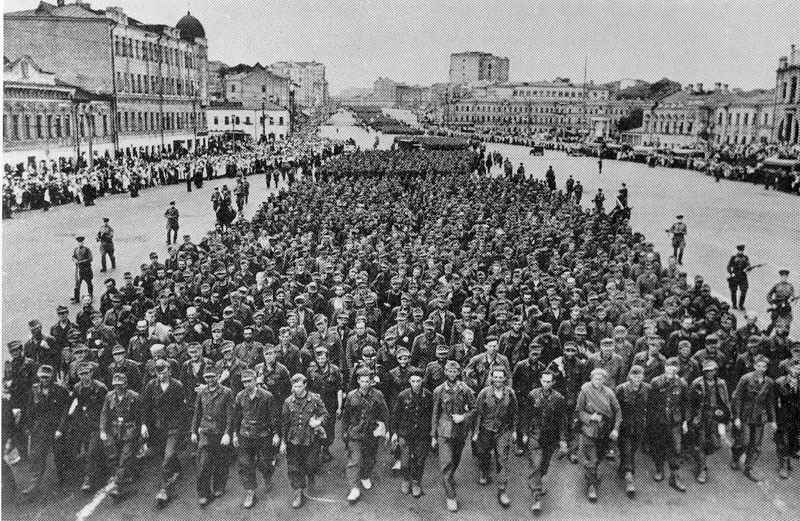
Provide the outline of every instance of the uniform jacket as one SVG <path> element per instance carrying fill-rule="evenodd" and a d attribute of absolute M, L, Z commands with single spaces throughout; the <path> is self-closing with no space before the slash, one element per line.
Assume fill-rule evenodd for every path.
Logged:
<path fill-rule="evenodd" d="M 488 385 L 479 392 L 476 399 L 475 412 L 475 423 L 476 427 L 491 432 L 500 433 L 515 430 L 517 421 L 518 405 L 516 394 L 510 386 L 507 386 L 502 389 L 502 395 L 499 399 L 495 394 L 494 385 Z"/>
<path fill-rule="evenodd" d="M 115 390 L 109 391 L 106 395 L 100 417 L 100 427 L 103 432 L 126 441 L 138 438 L 142 421 L 141 396 L 131 389 L 127 389 L 120 397 Z"/>
<path fill-rule="evenodd" d="M 163 391 L 158 378 L 152 378 L 145 386 L 142 394 L 143 422 L 151 432 L 159 432 L 164 431 L 172 433 L 177 433 L 185 428 L 184 417 L 180 412 L 184 409 L 186 399 L 183 384 L 176 378 L 170 376 L 168 388 Z"/>
<path fill-rule="evenodd" d="M 715 418 L 722 423 L 726 423 L 730 420 L 731 410 L 731 404 L 727 386 L 724 380 L 720 378 L 715 378 L 713 389 L 708 385 L 703 375 L 693 380 L 689 388 L 689 409 L 688 418 L 695 424 L 699 424 L 704 421 Z M 721 415 L 717 416 L 716 411 L 720 411 Z"/>
<path fill-rule="evenodd" d="M 565 398 L 559 392 L 552 388 L 546 392 L 540 387 L 529 391 L 520 414 L 525 416 L 527 424 L 527 431 L 529 436 L 536 437 L 540 444 L 545 444 L 565 438 L 568 431 L 568 412 Z"/>
<path fill-rule="evenodd" d="M 431 418 L 433 407 L 433 393 L 423 387 L 417 394 L 410 388 L 405 389 L 399 393 L 393 405 L 389 427 L 392 432 L 403 438 L 427 437 L 430 433 Z"/>
<path fill-rule="evenodd" d="M 242 389 L 235 397 L 232 426 L 234 432 L 238 432 L 239 437 L 256 438 L 270 437 L 273 433 L 280 433 L 281 412 L 276 401 L 271 393 L 264 388 L 256 386 L 252 398 L 248 389 Z"/>
<path fill-rule="evenodd" d="M 446 438 L 464 439 L 472 426 L 472 419 L 475 407 L 475 396 L 472 390 L 462 381 L 456 381 L 452 386 L 447 380 L 436 388 L 433 393 L 433 408 L 431 426 L 431 436 L 438 436 Z M 452 414 L 466 414 L 465 420 L 458 424 L 453 422 Z"/>
<path fill-rule="evenodd" d="M 688 386 L 685 380 L 679 377 L 668 379 L 665 373 L 652 380 L 649 394 L 648 407 L 648 424 L 673 426 L 681 424 L 688 419 L 688 409 L 689 405 L 688 394 Z"/>
<path fill-rule="evenodd" d="M 288 444 L 307 446 L 311 445 L 314 439 L 315 431 L 309 426 L 309 420 L 313 417 L 322 418 L 323 422 L 329 413 L 319 395 L 311 392 L 306 392 L 305 397 L 299 398 L 293 393 L 283 402 L 281 418 L 282 438 Z"/>
<path fill-rule="evenodd" d="M 647 408 L 650 389 L 650 385 L 646 382 L 642 382 L 636 390 L 628 380 L 616 386 L 615 394 L 620 405 L 622 416 L 621 429 L 630 434 L 639 434 L 643 433 L 647 424 Z"/>
<path fill-rule="evenodd" d="M 371 386 L 365 393 L 360 389 L 353 390 L 348 393 L 343 403 L 342 424 L 342 430 L 344 439 L 361 440 L 368 439 L 373 436 L 373 431 L 376 427 L 378 421 L 386 424 L 388 420 L 388 408 L 383 393 Z"/>
<path fill-rule="evenodd" d="M 207 385 L 198 392 L 195 402 L 195 410 L 192 422 L 192 431 L 207 438 L 221 436 L 231 432 L 233 406 L 234 398 L 229 388 L 222 385 L 217 385 L 213 392 Z M 199 446 L 203 446 L 202 438 Z"/>
<path fill-rule="evenodd" d="M 98 380 L 92 380 L 87 386 L 79 382 L 74 385 L 71 395 L 75 406 L 73 412 L 65 417 L 65 425 L 58 429 L 65 433 L 66 423 L 83 432 L 89 432 L 99 430 L 101 413 L 108 390 L 106 386 Z"/>
<path fill-rule="evenodd" d="M 759 383 L 756 372 L 750 372 L 741 377 L 733 394 L 732 400 L 733 418 L 739 418 L 743 424 L 758 424 L 762 425 L 775 420 L 774 380 L 764 375 Z"/>

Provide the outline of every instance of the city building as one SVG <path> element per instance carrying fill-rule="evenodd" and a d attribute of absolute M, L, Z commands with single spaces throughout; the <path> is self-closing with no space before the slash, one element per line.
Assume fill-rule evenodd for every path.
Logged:
<path fill-rule="evenodd" d="M 486 81 L 494 83 L 503 83 L 509 81 L 509 59 L 484 52 L 471 51 L 451 54 L 450 59 L 449 82 L 456 84 L 465 84 L 480 81 Z"/>
<path fill-rule="evenodd" d="M 773 137 L 777 142 L 796 145 L 800 143 L 800 84 L 800 59 L 798 55 L 796 45 L 792 44 L 790 48 L 790 55 L 779 58 L 779 65 L 776 73 L 775 106 L 775 123 Z"/>
<path fill-rule="evenodd" d="M 209 60 L 207 67 L 207 86 L 209 102 L 218 102 L 224 100 L 225 93 L 223 83 L 223 76 L 225 72 L 229 67 L 223 62 L 215 60 Z"/>
<path fill-rule="evenodd" d="M 398 81 L 396 82 L 388 78 L 378 77 L 373 84 L 373 100 L 379 102 L 385 102 L 393 104 L 396 102 Z"/>
<path fill-rule="evenodd" d="M 268 66 L 270 70 L 280 76 L 289 78 L 296 86 L 295 101 L 300 107 L 307 108 L 324 106 L 328 101 L 328 84 L 326 77 L 325 65 L 315 61 L 280 61 Z"/>
<path fill-rule="evenodd" d="M 225 136 L 246 135 L 257 141 L 262 140 L 272 141 L 285 139 L 289 135 L 290 129 L 290 114 L 289 109 L 270 102 L 251 99 L 244 99 L 239 101 L 227 101 L 219 103 L 213 103 L 208 107 L 209 131 L 211 136 Z"/>
<path fill-rule="evenodd" d="M 278 75 L 257 62 L 253 67 L 242 64 L 226 69 L 222 75 L 224 99 L 228 101 L 257 100 L 264 99 L 274 104 L 289 109 L 291 86 L 291 80 L 287 77 Z"/>
<path fill-rule="evenodd" d="M 35 9 L 4 13 L 4 52 L 11 60 L 28 55 L 42 70 L 51 72 L 61 81 L 87 92 L 91 96 L 106 96 L 110 98 L 110 110 L 107 125 L 111 140 L 95 144 L 99 153 L 136 155 L 144 152 L 171 151 L 205 146 L 207 138 L 206 116 L 207 96 L 207 42 L 202 24 L 188 13 L 173 26 L 162 24 L 148 24 L 129 16 L 119 7 L 96 9 L 86 2 L 68 3 L 58 0 L 56 5 L 41 1 Z M 43 111 L 33 116 L 53 116 Z"/>
<path fill-rule="evenodd" d="M 38 165 L 42 162 L 62 162 L 72 158 L 82 157 L 89 165 L 112 142 L 110 96 L 92 94 L 80 88 L 66 84 L 58 79 L 54 73 L 41 69 L 29 55 L 4 63 L 3 102 L 3 162 L 9 167 Z"/>

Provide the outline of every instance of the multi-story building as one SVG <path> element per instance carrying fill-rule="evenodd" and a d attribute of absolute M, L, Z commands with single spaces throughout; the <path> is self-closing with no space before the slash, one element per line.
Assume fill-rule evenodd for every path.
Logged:
<path fill-rule="evenodd" d="M 257 62 L 254 66 L 240 65 L 227 69 L 222 76 L 224 99 L 228 101 L 257 100 L 265 100 L 275 105 L 288 108 L 290 103 L 291 82 L 288 77 L 278 75 Z"/>
<path fill-rule="evenodd" d="M 223 77 L 229 66 L 221 61 L 213 60 L 209 60 L 207 67 L 207 89 L 209 102 L 218 102 L 224 100 L 225 94 L 223 84 Z"/>
<path fill-rule="evenodd" d="M 249 135 L 254 140 L 266 140 L 270 141 L 281 140 L 287 137 L 290 131 L 290 113 L 288 108 L 271 103 L 253 99 L 244 99 L 239 101 L 227 101 L 219 103 L 213 103 L 208 107 L 209 129 L 211 136 L 233 136 L 237 134 Z"/>
<path fill-rule="evenodd" d="M 727 102 L 718 104 L 714 109 L 713 124 L 710 131 L 712 144 L 720 145 L 740 145 L 765 144 L 770 141 L 774 122 L 774 90 L 759 90 L 747 92 L 734 90 L 734 97 Z M 717 89 L 722 88 L 724 92 L 730 90 L 727 84 L 721 86 L 716 84 Z"/>
<path fill-rule="evenodd" d="M 507 83 L 472 89 L 469 94 L 459 96 L 447 105 L 444 115 L 446 125 L 456 128 L 527 135 L 541 133 L 548 133 L 561 136 L 574 135 L 608 135 L 613 130 L 610 124 L 608 111 L 610 104 L 608 88 L 592 84 L 574 84 L 566 79 L 560 78 L 550 82 L 527 82 Z M 614 116 L 617 120 L 624 115 L 621 109 L 615 107 Z"/>
<path fill-rule="evenodd" d="M 509 76 L 509 59 L 505 57 L 500 57 L 489 53 L 474 51 L 456 53 L 450 54 L 449 82 L 456 84 L 464 84 L 481 81 L 487 81 L 493 83 L 499 83 L 508 82 Z"/>
<path fill-rule="evenodd" d="M 395 103 L 397 95 L 398 82 L 393 81 L 389 78 L 379 77 L 373 84 L 373 99 L 378 102 Z"/>
<path fill-rule="evenodd" d="M 296 85 L 295 102 L 301 107 L 320 107 L 326 104 L 329 96 L 324 64 L 314 61 L 309 62 L 305 61 L 281 61 L 268 66 L 270 70 L 280 76 L 287 77 Z"/>
<path fill-rule="evenodd" d="M 110 96 L 110 113 L 107 124 L 111 138 L 108 143 L 97 143 L 98 152 L 136 154 L 163 150 L 188 149 L 205 146 L 207 138 L 206 118 L 207 94 L 207 44 L 203 25 L 188 13 L 174 27 L 163 24 L 147 24 L 129 16 L 120 8 L 95 9 L 85 2 L 69 4 L 62 0 L 55 5 L 42 2 L 35 9 L 4 13 L 4 35 L 5 55 L 11 58 L 27 55 L 44 70 L 54 73 L 58 79 L 96 96 Z"/>
<path fill-rule="evenodd" d="M 60 162 L 80 157 L 90 165 L 103 147 L 111 142 L 111 105 L 109 96 L 95 95 L 60 81 L 54 74 L 39 67 L 29 55 L 4 63 L 3 158 L 5 164 L 14 169 L 19 164 L 26 166 L 37 166 L 42 162 Z"/>
<path fill-rule="evenodd" d="M 796 45 L 792 44 L 790 48 L 790 55 L 779 58 L 779 66 L 776 72 L 775 107 L 775 122 L 773 137 L 778 142 L 795 145 L 800 143 L 800 84 L 800 59 L 798 55 Z"/>

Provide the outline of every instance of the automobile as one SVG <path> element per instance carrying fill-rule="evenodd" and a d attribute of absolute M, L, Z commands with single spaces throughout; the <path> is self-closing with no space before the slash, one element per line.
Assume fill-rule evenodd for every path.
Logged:
<path fill-rule="evenodd" d="M 798 184 L 800 181 L 800 159 L 787 159 L 774 156 L 765 159 L 760 164 L 756 166 L 748 180 L 754 183 L 765 183 L 768 178 L 772 185 L 777 189 L 789 192 L 798 190 Z"/>
<path fill-rule="evenodd" d="M 544 154 L 544 146 L 540 145 L 534 145 L 530 150 L 529 155 L 536 156 L 543 156 Z"/>

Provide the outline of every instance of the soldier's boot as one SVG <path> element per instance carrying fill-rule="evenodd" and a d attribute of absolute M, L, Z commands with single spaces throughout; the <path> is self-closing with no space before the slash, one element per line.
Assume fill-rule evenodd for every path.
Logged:
<path fill-rule="evenodd" d="M 508 508 L 511 504 L 511 500 L 506 490 L 504 489 L 499 489 L 497 495 L 498 501 L 502 508 Z"/>
<path fill-rule="evenodd" d="M 252 508 L 255 503 L 255 490 L 245 490 L 244 498 L 242 504 L 243 508 L 248 509 Z"/>
<path fill-rule="evenodd" d="M 699 483 L 703 484 L 707 482 L 708 476 L 707 470 L 708 469 L 704 468 L 697 473 L 696 477 L 696 481 Z"/>
<path fill-rule="evenodd" d="M 672 472 L 669 479 L 669 485 L 674 489 L 680 492 L 686 492 L 686 488 L 676 473 Z"/>
<path fill-rule="evenodd" d="M 295 496 L 292 502 L 292 508 L 298 509 L 299 508 L 303 505 L 304 501 L 304 493 L 303 489 L 299 489 L 295 492 Z"/>
<path fill-rule="evenodd" d="M 409 494 L 410 492 L 410 488 L 411 488 L 410 484 L 407 480 L 403 479 L 401 483 L 401 493 L 405 495 Z"/>
<path fill-rule="evenodd" d="M 598 498 L 597 487 L 594 482 L 590 482 L 587 486 L 586 494 L 587 498 L 591 503 L 595 503 Z"/>
<path fill-rule="evenodd" d="M 419 483 L 415 482 L 412 482 L 411 487 L 411 493 L 413 497 L 418 498 L 422 496 L 423 495 L 423 491 Z"/>
<path fill-rule="evenodd" d="M 458 503 L 456 498 L 447 498 L 446 501 L 446 506 L 448 511 L 453 512 L 457 512 L 458 510 Z"/>
<path fill-rule="evenodd" d="M 788 479 L 789 475 L 789 458 L 781 457 L 779 460 L 779 477 L 782 479 Z"/>
<path fill-rule="evenodd" d="M 742 452 L 737 450 L 732 450 L 732 456 L 730 464 L 730 468 L 735 471 L 741 470 L 740 461 Z"/>
<path fill-rule="evenodd" d="M 541 494 L 537 492 L 534 492 L 532 501 L 531 506 L 531 510 L 534 515 L 540 514 L 542 509 Z"/>
<path fill-rule="evenodd" d="M 626 484 L 626 494 L 631 498 L 635 496 L 636 490 L 634 482 L 634 477 L 631 471 L 626 472 L 624 477 Z"/>
<path fill-rule="evenodd" d="M 86 476 L 85 474 L 81 487 L 81 491 L 85 493 L 87 493 L 91 491 L 92 486 L 91 481 L 91 477 L 87 474 Z"/>
<path fill-rule="evenodd" d="M 158 508 L 162 508 L 169 501 L 169 496 L 168 492 L 166 488 L 161 488 L 158 492 L 155 497 L 156 505 Z"/>
<path fill-rule="evenodd" d="M 361 493 L 360 489 L 356 486 L 357 487 L 352 487 L 347 497 L 347 501 L 351 504 L 355 504 L 357 502 L 360 497 Z"/>

